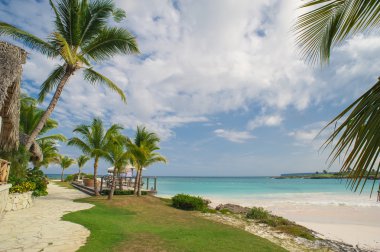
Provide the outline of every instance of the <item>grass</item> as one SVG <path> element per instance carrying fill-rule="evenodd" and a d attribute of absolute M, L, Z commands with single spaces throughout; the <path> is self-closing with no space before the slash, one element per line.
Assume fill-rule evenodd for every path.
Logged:
<path fill-rule="evenodd" d="M 264 223 L 272 227 L 277 230 L 297 237 L 301 237 L 313 241 L 317 238 L 313 235 L 312 231 L 306 228 L 284 218 L 279 216 L 273 215 L 263 208 L 261 207 L 254 207 L 247 213 L 246 217 L 249 219 L 253 219 L 260 223 Z"/>
<path fill-rule="evenodd" d="M 199 212 L 195 212 L 179 210 L 169 206 L 170 202 L 149 196 L 140 197 L 128 196 L 114 196 L 114 200 L 108 202 L 104 197 L 90 198 L 78 200 L 78 202 L 86 202 L 96 205 L 93 208 L 68 214 L 63 217 L 64 220 L 80 224 L 89 229 L 91 233 L 85 246 L 80 248 L 79 251 L 161 251 L 280 251 L 287 251 L 282 248 L 266 240 L 234 227 L 208 220 L 199 216 Z"/>
<path fill-rule="evenodd" d="M 51 181 L 49 182 L 52 183 L 53 183 L 59 186 L 64 187 L 70 189 L 75 189 L 70 183 L 70 182 L 53 181 Z"/>

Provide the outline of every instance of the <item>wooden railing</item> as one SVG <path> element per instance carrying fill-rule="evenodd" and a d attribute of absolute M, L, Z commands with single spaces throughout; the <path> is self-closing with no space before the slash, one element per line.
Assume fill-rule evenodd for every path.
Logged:
<path fill-rule="evenodd" d="M 10 169 L 10 162 L 6 161 L 7 160 L 0 159 L 0 184 L 6 184 L 8 180 Z"/>
<path fill-rule="evenodd" d="M 142 182 L 141 180 L 142 188 L 146 187 L 146 190 L 150 192 L 156 193 L 157 191 L 157 177 L 142 177 Z M 116 188 L 123 188 L 123 186 L 128 187 L 134 187 L 134 181 L 135 177 L 117 177 L 116 180 Z M 107 189 L 111 187 L 111 182 L 112 176 L 108 175 L 109 176 L 105 176 L 101 177 L 100 187 L 100 191 L 107 188 Z M 148 183 L 152 180 L 153 180 L 153 184 Z M 154 185 L 150 188 L 149 185 Z"/>

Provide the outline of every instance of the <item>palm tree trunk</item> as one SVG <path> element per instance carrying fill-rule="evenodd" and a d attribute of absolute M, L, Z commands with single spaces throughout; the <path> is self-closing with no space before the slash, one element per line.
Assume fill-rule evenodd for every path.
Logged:
<path fill-rule="evenodd" d="M 62 167 L 61 178 L 61 182 L 63 182 L 64 169 Z"/>
<path fill-rule="evenodd" d="M 138 188 L 138 192 L 137 196 L 141 196 L 141 189 L 142 175 L 142 168 L 139 174 L 139 181 Z"/>
<path fill-rule="evenodd" d="M 81 171 L 81 167 L 79 167 L 79 171 L 77 179 L 78 182 L 80 179 Z"/>
<path fill-rule="evenodd" d="M 48 119 L 53 111 L 59 99 L 65 85 L 69 79 L 72 74 L 73 74 L 75 70 L 73 69 L 69 69 L 67 66 L 65 72 L 57 87 L 53 97 L 49 105 L 38 123 L 36 127 L 32 132 L 28 138 L 25 144 L 25 147 L 28 152 L 33 142 L 39 134 Z"/>
<path fill-rule="evenodd" d="M 116 185 L 116 168 L 114 165 L 114 169 L 112 178 L 112 182 L 110 191 L 108 196 L 108 200 L 112 200 L 114 193 Z"/>
<path fill-rule="evenodd" d="M 99 157 L 97 157 L 95 158 L 94 167 L 94 179 L 93 177 L 94 183 L 94 188 L 95 196 L 99 196 L 100 195 L 98 190 L 97 179 L 97 173 L 98 165 Z"/>
<path fill-rule="evenodd" d="M 136 174 L 135 178 L 134 191 L 134 195 L 137 195 L 138 190 L 139 178 L 140 171 L 138 168 Z"/>

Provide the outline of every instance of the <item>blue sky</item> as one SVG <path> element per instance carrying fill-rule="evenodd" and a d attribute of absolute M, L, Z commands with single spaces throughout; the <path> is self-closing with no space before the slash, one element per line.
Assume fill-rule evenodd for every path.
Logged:
<path fill-rule="evenodd" d="M 161 151 L 169 160 L 168 165 L 154 165 L 146 171 L 146 175 L 242 176 L 277 175 L 281 173 L 320 171 L 327 168 L 326 159 L 328 151 L 322 153 L 318 150 L 329 131 L 315 137 L 322 127 L 377 80 L 380 57 L 380 36 L 375 34 L 358 35 L 334 50 L 330 65 L 323 68 L 307 65 L 299 58 L 290 28 L 297 14 L 296 8 L 300 3 L 296 1 L 263 0 L 238 2 L 225 0 L 202 1 L 120 0 L 115 3 L 127 11 L 127 20 L 121 24 L 136 35 L 142 54 L 137 56 L 118 56 L 106 63 L 95 66 L 97 70 L 108 76 L 126 92 L 128 104 L 124 105 L 116 95 L 100 87 L 93 87 L 81 79 L 81 74 L 76 74 L 64 92 L 53 117 L 61 122 L 58 131 L 71 138 L 74 125 L 90 122 L 94 117 L 99 117 L 109 124 L 118 123 L 124 126 L 126 135 L 133 136 L 136 125 L 145 125 L 162 137 Z M 47 1 L 17 0 L 8 1 L 2 0 L 0 4 L 0 19 L 22 28 L 43 38 L 48 37 L 52 27 L 52 13 Z M 57 62 L 27 49 L 29 53 L 28 61 L 24 67 L 23 90 L 34 97 L 40 85 Z M 72 157 L 80 155 L 80 151 L 62 144 L 61 152 Z M 58 173 L 60 168 L 52 166 L 45 172 Z M 99 172 L 104 173 L 109 164 L 102 162 Z M 91 172 L 92 161 L 85 166 L 85 172 Z M 78 169 L 74 166 L 66 172 L 73 173 Z M 338 169 L 336 164 L 331 170 Z"/>

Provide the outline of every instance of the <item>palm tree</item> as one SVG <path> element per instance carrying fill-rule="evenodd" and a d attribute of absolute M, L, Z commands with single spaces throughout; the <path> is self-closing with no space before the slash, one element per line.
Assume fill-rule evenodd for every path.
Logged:
<path fill-rule="evenodd" d="M 60 156 L 59 163 L 61 167 L 62 171 L 61 176 L 61 182 L 65 181 L 63 180 L 64 170 L 68 168 L 72 165 L 75 164 L 75 160 L 67 156 Z"/>
<path fill-rule="evenodd" d="M 31 146 L 32 142 L 38 135 L 43 128 L 54 109 L 65 86 L 72 75 L 82 68 L 85 79 L 92 84 L 100 84 L 105 86 L 118 93 L 124 102 L 126 99 L 124 93 L 118 86 L 105 76 L 97 72 L 92 68 L 91 61 L 99 63 L 108 59 L 117 54 L 131 54 L 139 52 L 135 37 L 126 29 L 119 27 L 110 27 L 108 21 L 112 15 L 117 23 L 125 17 L 125 11 L 115 8 L 112 0 L 99 0 L 95 1 L 81 0 L 58 0 L 57 6 L 50 0 L 50 4 L 55 14 L 54 29 L 46 41 L 39 38 L 38 37 L 5 22 L 0 22 L 0 36 L 7 36 L 22 42 L 28 47 L 50 57 L 59 59 L 62 63 L 56 67 L 41 86 L 39 97 L 41 102 L 50 91 L 55 90 L 54 94 L 49 105 L 34 129 L 31 133 L 25 145 L 27 151 Z"/>
<path fill-rule="evenodd" d="M 109 143 L 113 136 L 120 134 L 120 130 L 123 128 L 119 125 L 113 124 L 109 129 L 105 130 L 101 119 L 94 119 L 91 125 L 81 125 L 75 128 L 73 132 L 78 133 L 81 137 L 74 137 L 69 140 L 68 143 L 69 146 L 75 146 L 79 148 L 86 155 L 94 159 L 94 190 L 97 197 L 99 193 L 97 185 L 97 172 L 99 160 L 100 158 L 104 158 L 108 155 L 109 147 Z"/>
<path fill-rule="evenodd" d="M 32 162 L 35 168 L 39 169 L 39 168 L 43 167 L 47 168 L 50 164 L 55 163 L 59 163 L 60 159 L 60 155 L 58 151 L 58 149 L 56 145 L 56 141 L 47 139 L 43 140 L 38 141 L 40 147 L 43 155 L 43 157 L 42 161 L 34 160 Z"/>
<path fill-rule="evenodd" d="M 331 51 L 333 47 L 339 45 L 349 38 L 356 34 L 373 30 L 379 28 L 380 20 L 379 16 L 380 12 L 380 1 L 358 0 L 310 0 L 300 8 L 310 8 L 311 10 L 299 16 L 294 28 L 297 38 L 297 43 L 305 60 L 312 63 L 319 63 L 324 64 L 329 62 Z M 341 172 L 349 172 L 349 185 L 355 192 L 362 183 L 361 192 L 371 172 L 379 176 L 380 166 L 379 162 L 380 146 L 380 135 L 378 130 L 378 126 L 380 121 L 380 80 L 375 85 L 334 118 L 325 128 L 332 125 L 341 123 L 334 130 L 325 143 L 323 147 L 331 146 L 336 138 L 337 140 L 329 157 L 330 161 L 330 165 L 341 156 L 345 157 L 341 168 Z M 371 195 L 375 184 L 375 179 L 371 191 Z"/>
<path fill-rule="evenodd" d="M 161 149 L 157 146 L 160 140 L 158 136 L 154 133 L 147 131 L 145 127 L 138 126 L 134 141 L 128 139 L 127 144 L 128 151 L 133 164 L 137 170 L 135 182 L 134 194 L 141 197 L 141 188 L 142 170 L 147 167 L 155 163 L 160 162 L 166 163 L 167 162 L 166 158 L 154 151 Z"/>
<path fill-rule="evenodd" d="M 77 159 L 77 163 L 79 168 L 78 179 L 78 181 L 81 177 L 79 176 L 81 176 L 81 172 L 82 168 L 87 162 L 87 161 L 91 160 L 89 159 L 91 158 L 85 155 L 80 155 Z"/>
<path fill-rule="evenodd" d="M 108 200 L 111 200 L 113 196 L 115 190 L 116 184 L 115 182 L 117 173 L 128 164 L 130 158 L 130 154 L 129 153 L 126 149 L 127 142 L 127 138 L 125 136 L 121 135 L 115 135 L 111 141 L 110 141 L 108 154 L 104 157 L 114 166 L 112 177 L 111 189 L 108 196 Z"/>
<path fill-rule="evenodd" d="M 49 118 L 44 126 L 40 132 L 36 142 L 39 146 L 41 150 L 42 154 L 42 160 L 35 157 L 31 157 L 31 160 L 35 168 L 46 167 L 51 163 L 56 163 L 59 157 L 57 145 L 57 140 L 62 142 L 66 141 L 66 137 L 61 134 L 56 134 L 46 135 L 47 132 L 57 127 L 58 127 L 58 122 L 54 120 Z M 21 95 L 20 104 L 20 132 L 23 134 L 28 135 L 32 132 L 36 125 L 43 115 L 44 111 L 38 108 L 37 107 L 37 101 L 34 99 L 25 95 Z"/>

